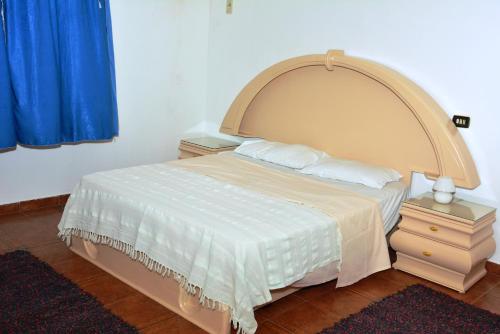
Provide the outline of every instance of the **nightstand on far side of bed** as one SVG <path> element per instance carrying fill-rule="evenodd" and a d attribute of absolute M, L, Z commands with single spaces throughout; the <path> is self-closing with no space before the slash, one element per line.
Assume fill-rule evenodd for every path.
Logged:
<path fill-rule="evenodd" d="M 495 220 L 495 213 L 496 209 L 456 198 L 449 204 L 441 204 L 434 201 L 431 192 L 415 198 L 408 199 L 404 202 L 400 211 L 402 219 L 398 226 L 398 230 L 392 235 L 390 241 L 392 248 L 397 251 L 397 260 L 392 267 L 448 287 L 463 293 L 486 274 L 485 264 L 487 259 L 495 252 L 495 244 L 492 225 Z"/>
<path fill-rule="evenodd" d="M 211 154 L 214 154 L 226 151 L 231 151 L 238 147 L 239 143 L 219 138 L 206 136 L 202 137 L 182 139 L 179 146 L 179 159 L 189 158 Z"/>

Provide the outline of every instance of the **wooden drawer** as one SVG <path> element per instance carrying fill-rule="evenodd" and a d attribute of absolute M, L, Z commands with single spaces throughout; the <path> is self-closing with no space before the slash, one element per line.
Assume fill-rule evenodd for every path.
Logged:
<path fill-rule="evenodd" d="M 475 247 L 469 250 L 462 249 L 427 238 L 403 231 L 399 230 L 392 235 L 390 243 L 395 250 L 421 260 L 462 273 L 468 273 L 476 264 L 492 255 L 495 249 L 495 243 L 492 237 L 488 238 Z"/>
<path fill-rule="evenodd" d="M 476 265 L 469 273 L 465 274 L 452 271 L 448 269 L 398 252 L 397 255 L 397 261 L 393 266 L 395 269 L 404 271 L 456 290 L 463 293 L 479 280 L 486 275 L 485 264 L 486 260 L 483 261 Z"/>
<path fill-rule="evenodd" d="M 216 149 L 212 149 L 199 146 L 183 142 L 180 143 L 179 150 L 180 154 L 179 155 L 179 159 L 182 159 L 195 157 L 212 154 L 217 154 L 221 152 L 230 151 L 234 150 L 238 146 L 225 147 Z"/>
<path fill-rule="evenodd" d="M 420 213 L 416 213 L 411 210 L 402 210 L 403 218 L 401 222 L 398 226 L 401 230 L 422 236 L 453 246 L 465 249 L 471 249 L 489 237 L 493 235 L 492 220 L 483 222 L 473 228 L 471 226 L 461 225 L 456 222 L 452 223 L 445 221 L 447 220 L 433 218 L 433 220 L 428 219 Z M 432 220 L 432 223 L 427 222 Z"/>
<path fill-rule="evenodd" d="M 195 157 L 201 156 L 201 154 L 196 153 L 188 151 L 183 150 L 179 150 L 179 154 L 178 158 L 181 159 L 185 159 Z"/>

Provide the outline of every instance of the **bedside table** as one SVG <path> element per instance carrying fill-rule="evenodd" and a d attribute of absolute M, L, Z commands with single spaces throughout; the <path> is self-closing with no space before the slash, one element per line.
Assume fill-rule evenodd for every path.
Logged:
<path fill-rule="evenodd" d="M 434 201 L 431 193 L 427 193 L 419 197 L 405 200 L 400 211 L 402 218 L 397 231 L 391 236 L 390 243 L 392 247 L 397 253 L 397 261 L 392 265 L 396 269 L 401 270 L 445 286 L 463 293 L 486 274 L 485 261 L 495 252 L 495 244 L 492 226 L 495 220 L 495 213 L 496 209 L 456 198 L 449 204 L 441 204 Z"/>
<path fill-rule="evenodd" d="M 229 151 L 233 150 L 240 145 L 239 143 L 218 138 L 214 137 L 200 137 L 196 138 L 182 139 L 179 146 L 179 159 L 182 159 L 200 156 L 210 154 L 214 154 L 225 151 Z"/>

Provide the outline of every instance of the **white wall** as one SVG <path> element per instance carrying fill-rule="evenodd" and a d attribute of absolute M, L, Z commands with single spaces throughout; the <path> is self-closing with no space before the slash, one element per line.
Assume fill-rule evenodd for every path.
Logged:
<path fill-rule="evenodd" d="M 415 81 L 434 97 L 449 114 L 463 114 L 472 116 L 472 128 L 460 131 L 474 156 L 483 185 L 473 191 L 461 191 L 460 196 L 482 201 L 496 207 L 500 206 L 500 173 L 494 173 L 500 161 L 498 150 L 500 143 L 495 122 L 500 122 L 498 95 L 500 72 L 500 22 L 500 2 L 495 0 L 454 0 L 378 0 L 235 0 L 233 15 L 225 15 L 225 0 L 173 0 L 111 0 L 114 35 L 121 136 L 113 143 L 70 146 L 49 150 L 36 150 L 19 148 L 15 151 L 0 154 L 0 204 L 67 193 L 82 175 L 94 171 L 174 159 L 179 139 L 185 131 L 201 131 L 216 132 L 230 103 L 243 86 L 260 71 L 281 60 L 302 54 L 323 53 L 329 49 L 344 49 L 348 54 L 368 58 L 394 68 Z M 413 194 L 429 190 L 431 183 L 417 175 L 414 181 Z M 495 225 L 496 240 L 500 243 L 500 222 Z M 500 263 L 500 251 L 496 251 L 493 260 Z"/>
<path fill-rule="evenodd" d="M 116 68 L 118 104 L 120 125 L 120 135 L 113 143 L 85 144 L 49 149 L 28 149 L 20 147 L 14 151 L 0 154 L 0 204 L 69 193 L 82 175 L 96 171 L 162 161 L 175 158 L 179 139 L 183 132 L 203 120 L 206 106 L 206 68 L 205 55 L 207 48 L 207 30 L 209 15 L 208 1 L 158 0 L 111 0 Z"/>
<path fill-rule="evenodd" d="M 233 99 L 245 84 L 258 73 L 274 63 L 293 56 L 315 53 L 323 53 L 329 49 L 344 49 L 348 54 L 374 60 L 400 71 L 424 88 L 450 114 L 463 114 L 471 116 L 471 128 L 461 132 L 476 162 L 482 182 L 481 186 L 473 191 L 460 191 L 460 196 L 479 200 L 496 207 L 500 207 L 500 174 L 496 170 L 500 164 L 498 126 L 495 122 L 500 122 L 499 104 L 500 70 L 500 2 L 493 0 L 474 1 L 396 0 L 272 0 L 235 0 L 232 16 L 224 13 L 225 0 L 211 0 L 208 60 L 208 96 L 206 129 L 211 132 L 217 129 Z M 432 184 L 418 174 L 414 181 L 413 194 L 428 191 Z M 496 240 L 500 245 L 500 222 L 495 225 Z M 500 263 L 500 251 L 496 251 L 493 260 Z"/>

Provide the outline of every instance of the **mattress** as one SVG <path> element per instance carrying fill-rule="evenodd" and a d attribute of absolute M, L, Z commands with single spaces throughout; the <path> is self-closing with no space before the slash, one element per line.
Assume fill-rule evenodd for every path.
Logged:
<path fill-rule="evenodd" d="M 339 188 L 373 198 L 378 202 L 384 225 L 384 232 L 387 234 L 392 230 L 399 220 L 400 216 L 399 212 L 403 201 L 407 198 L 409 192 L 409 188 L 404 182 L 390 182 L 383 189 L 378 189 L 359 184 L 329 179 L 322 178 L 310 175 L 305 175 L 292 168 L 283 166 L 241 155 L 234 152 L 222 152 L 218 155 L 230 155 L 235 158 L 243 160 L 285 173 L 296 174 L 322 182 L 333 185 Z M 339 273 L 339 258 L 331 263 L 315 270 L 307 274 L 302 278 L 290 285 L 293 287 L 304 287 L 321 284 L 336 279 Z"/>
<path fill-rule="evenodd" d="M 356 185 L 310 182 L 302 175 L 296 181 L 292 171 L 274 171 L 275 166 L 266 166 L 259 171 L 263 177 L 268 173 L 298 182 L 298 190 L 293 197 L 280 192 L 287 187 L 286 183 L 277 188 L 280 197 L 273 193 L 257 191 L 192 171 L 211 162 L 223 173 L 226 169 L 224 163 L 232 163 L 234 168 L 229 175 L 238 178 L 243 166 L 235 162 L 241 159 L 234 157 L 230 159 L 207 157 L 189 159 L 195 168 L 190 170 L 186 164 L 180 168 L 178 163 L 148 165 L 92 174 L 83 178 L 70 197 L 59 226 L 60 235 L 69 243 L 73 234 L 96 243 L 107 244 L 142 262 L 150 269 L 164 275 L 172 275 L 189 292 L 200 291 L 200 303 L 213 306 L 212 301 L 230 308 L 232 320 L 247 333 L 251 333 L 257 328 L 252 309 L 271 300 L 270 290 L 288 286 L 320 268 L 336 272 L 341 258 L 346 269 L 356 255 L 352 252 L 341 256 L 346 242 L 356 245 L 365 253 L 361 267 L 352 267 L 343 281 L 348 284 L 388 266 L 388 257 L 377 258 L 371 255 L 388 249 L 384 239 L 371 249 L 373 239 L 381 240 L 372 231 L 375 226 L 366 219 L 358 219 L 365 242 L 356 241 L 356 231 L 344 218 L 336 217 L 330 205 L 331 191 L 339 195 L 341 207 L 351 207 L 345 212 L 362 217 L 375 217 L 381 214 L 373 203 L 391 203 L 389 192 L 378 192 L 369 199 L 365 195 L 373 191 Z M 308 200 L 308 192 L 302 191 L 302 185 L 319 190 L 309 194 L 317 199 Z M 339 234 L 340 226 L 351 228 L 349 240 L 348 233 Z M 363 268 L 360 275 L 355 268 Z M 292 188 L 284 190 L 292 193 Z M 251 166 L 259 165 L 252 161 Z M 359 197 L 353 190 L 360 192 Z"/>
<path fill-rule="evenodd" d="M 294 169 L 241 155 L 234 152 L 223 152 L 218 155 L 230 155 L 235 158 L 244 160 L 286 173 L 296 174 L 330 184 L 342 189 L 360 194 L 377 200 L 381 212 L 384 225 L 384 230 L 386 234 L 396 225 L 400 217 L 399 212 L 403 201 L 407 198 L 409 192 L 409 188 L 404 182 L 390 182 L 383 189 L 378 189 L 359 184 L 322 178 L 315 176 L 303 174 Z"/>

